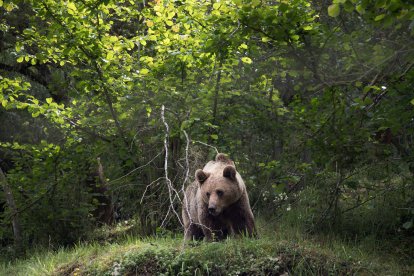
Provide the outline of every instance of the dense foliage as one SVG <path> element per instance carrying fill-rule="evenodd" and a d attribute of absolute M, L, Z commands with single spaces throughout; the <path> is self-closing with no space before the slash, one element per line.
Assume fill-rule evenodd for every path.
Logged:
<path fill-rule="evenodd" d="M 222 1 L 184 0 L 179 1 L 45 0 L 0 0 L 0 167 L 5 176 L 0 193 L 0 243 L 8 247 L 18 240 L 17 248 L 26 248 L 31 245 L 71 244 L 87 237 L 93 228 L 119 220 L 133 219 L 141 234 L 146 235 L 165 229 L 180 230 L 179 214 L 182 189 L 192 178 L 193 171 L 214 155 L 216 150 L 227 153 L 233 158 L 246 181 L 255 213 L 287 220 L 311 232 L 329 230 L 347 236 L 396 237 L 404 243 L 413 238 L 414 208 L 414 153 L 413 149 L 414 117 L 414 5 L 408 0 L 260 1 L 227 0 Z"/>

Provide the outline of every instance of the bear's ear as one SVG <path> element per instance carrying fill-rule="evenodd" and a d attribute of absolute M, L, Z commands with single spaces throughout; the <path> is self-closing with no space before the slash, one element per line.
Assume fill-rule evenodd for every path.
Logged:
<path fill-rule="evenodd" d="M 207 179 L 210 175 L 211 174 L 207 173 L 200 169 L 198 169 L 195 174 L 196 180 L 201 184 L 203 184 Z"/>
<path fill-rule="evenodd" d="M 222 153 L 218 153 L 216 156 L 215 161 L 218 162 L 222 162 L 227 164 L 232 165 L 234 166 L 234 162 L 226 155 Z"/>
<path fill-rule="evenodd" d="M 215 161 L 218 161 L 225 162 L 225 163 L 229 161 L 230 160 L 226 155 L 222 153 L 218 153 L 216 156 Z"/>
<path fill-rule="evenodd" d="M 223 176 L 232 180 L 236 180 L 236 170 L 234 166 L 226 166 L 223 171 Z"/>

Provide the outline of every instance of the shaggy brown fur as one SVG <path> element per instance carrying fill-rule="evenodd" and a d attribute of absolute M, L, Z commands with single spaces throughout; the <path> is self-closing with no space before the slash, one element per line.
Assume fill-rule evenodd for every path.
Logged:
<path fill-rule="evenodd" d="M 250 236 L 255 236 L 256 232 L 254 221 L 254 217 L 250 206 L 248 196 L 244 182 L 240 175 L 236 170 L 234 162 L 223 154 L 219 153 L 216 157 L 215 161 L 211 161 L 206 164 L 202 170 L 198 169 L 195 174 L 196 179 L 186 190 L 182 212 L 184 227 L 185 239 L 200 239 L 204 238 L 209 241 L 213 239 L 223 239 L 230 235 L 239 235 L 244 233 Z"/>

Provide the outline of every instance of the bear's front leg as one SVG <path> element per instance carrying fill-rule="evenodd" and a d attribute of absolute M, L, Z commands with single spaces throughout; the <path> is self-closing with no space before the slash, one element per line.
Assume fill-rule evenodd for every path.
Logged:
<path fill-rule="evenodd" d="M 255 225 L 254 218 L 252 214 L 247 214 L 246 217 L 246 227 L 247 233 L 249 237 L 257 237 L 257 233 Z"/>
<path fill-rule="evenodd" d="M 200 217 L 199 220 L 202 231 L 204 235 L 204 239 L 207 241 L 212 241 L 213 239 L 213 232 L 214 226 L 211 220 L 208 219 L 208 216 L 207 213 L 205 217 Z"/>
<path fill-rule="evenodd" d="M 184 238 L 186 241 L 191 240 L 201 240 L 204 236 L 202 229 L 197 225 L 195 223 L 191 223 L 189 226 L 185 227 L 185 234 Z"/>
<path fill-rule="evenodd" d="M 256 237 L 257 234 L 253 215 L 251 212 L 241 212 L 239 216 L 235 216 L 233 222 L 233 228 L 234 234 L 239 235 L 246 235 L 249 237 Z"/>
<path fill-rule="evenodd" d="M 215 217 L 209 214 L 203 210 L 199 210 L 199 222 L 203 232 L 205 240 L 207 241 L 220 240 L 226 237 L 228 233 L 227 228 L 224 227 L 220 222 L 217 217 Z"/>
<path fill-rule="evenodd" d="M 208 219 L 203 222 L 201 222 L 202 226 L 203 233 L 206 241 L 217 241 L 224 240 L 229 234 L 229 228 L 213 218 L 213 219 L 210 220 Z"/>

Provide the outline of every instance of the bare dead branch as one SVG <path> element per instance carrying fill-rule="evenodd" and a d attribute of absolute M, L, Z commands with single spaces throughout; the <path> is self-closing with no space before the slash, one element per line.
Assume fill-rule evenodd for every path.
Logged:
<path fill-rule="evenodd" d="M 136 168 L 135 168 L 126 174 L 116 179 L 109 182 L 107 183 L 109 184 L 113 183 L 122 179 L 130 175 L 136 171 L 143 168 L 147 166 L 154 161 L 157 157 L 161 155 L 162 152 L 159 153 L 153 158 L 145 164 Z"/>
<path fill-rule="evenodd" d="M 180 202 L 181 202 L 179 195 L 176 189 L 173 187 L 172 182 L 169 178 L 168 173 L 168 149 L 169 131 L 169 127 L 165 119 L 165 107 L 166 106 L 162 105 L 161 110 L 161 118 L 163 123 L 165 127 L 164 146 L 165 155 L 164 162 L 164 170 L 165 178 L 169 194 L 169 198 L 170 204 L 169 209 L 167 213 L 162 222 L 161 226 L 164 226 L 164 224 L 169 214 L 170 210 L 174 211 L 173 212 L 176 216 L 181 225 L 183 225 L 180 215 L 177 212 L 174 207 L 174 202 L 177 197 Z"/>
<path fill-rule="evenodd" d="M 209 147 L 213 148 L 216 152 L 217 155 L 219 152 L 217 148 L 209 144 L 199 141 L 193 141 L 193 143 L 198 143 L 203 145 Z"/>

